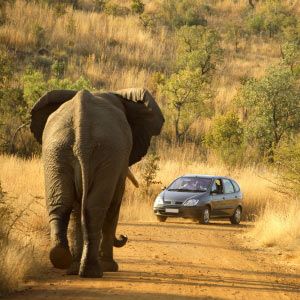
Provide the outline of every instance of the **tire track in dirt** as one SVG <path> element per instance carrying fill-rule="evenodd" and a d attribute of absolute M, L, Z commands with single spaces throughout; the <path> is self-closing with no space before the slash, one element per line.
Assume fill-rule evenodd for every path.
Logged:
<path fill-rule="evenodd" d="M 77 276 L 66 276 L 63 272 L 57 271 L 50 267 L 44 271 L 40 279 L 32 281 L 26 283 L 25 290 L 14 294 L 4 299 L 49 299 L 53 300 L 60 299 L 68 300 L 75 299 L 105 299 L 116 300 L 143 299 L 147 300 L 154 299 L 178 300 L 211 299 L 300 299 L 300 270 L 292 267 L 284 267 L 274 263 L 275 258 L 264 252 L 247 249 L 242 246 L 242 237 L 245 231 L 249 230 L 248 225 L 234 226 L 230 225 L 226 222 L 214 222 L 209 225 L 200 225 L 187 221 L 175 220 L 167 223 L 123 223 L 119 225 L 118 231 L 129 235 L 129 241 L 126 247 L 115 250 L 115 255 L 120 267 L 120 273 L 106 273 L 102 279 L 82 279 Z"/>

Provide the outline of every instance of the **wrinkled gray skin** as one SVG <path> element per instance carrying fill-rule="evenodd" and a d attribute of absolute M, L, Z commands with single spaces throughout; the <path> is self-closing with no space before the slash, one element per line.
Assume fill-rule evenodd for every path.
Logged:
<path fill-rule="evenodd" d="M 42 149 L 45 178 L 46 200 L 50 223 L 51 235 L 51 243 L 50 260 L 55 267 L 68 269 L 67 274 L 78 274 L 83 277 L 102 277 L 104 271 L 118 271 L 118 266 L 113 257 L 113 245 L 120 246 L 126 243 L 126 239 L 119 241 L 115 239 L 115 234 L 128 166 L 138 161 L 146 154 L 152 136 L 159 134 L 164 121 L 161 111 L 148 91 L 143 89 L 129 89 L 111 93 L 98 93 L 92 94 L 87 91 L 52 91 L 43 96 L 35 105 L 32 110 L 31 130 L 38 141 L 42 142 Z M 72 228 L 69 232 L 69 236 L 72 242 L 70 251 L 67 235 L 69 221 L 71 213 Z"/>

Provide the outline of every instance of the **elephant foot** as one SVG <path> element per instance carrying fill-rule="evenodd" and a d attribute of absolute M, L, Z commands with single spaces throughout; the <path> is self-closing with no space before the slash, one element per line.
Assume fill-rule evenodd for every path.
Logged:
<path fill-rule="evenodd" d="M 72 263 L 72 256 L 70 251 L 69 248 L 67 248 L 61 245 L 62 244 L 56 244 L 50 251 L 50 260 L 52 264 L 55 268 L 62 269 L 68 269 Z"/>
<path fill-rule="evenodd" d="M 93 263 L 85 264 L 86 263 L 81 264 L 79 272 L 79 276 L 81 277 L 88 278 L 102 278 L 103 276 L 103 272 L 101 267 L 99 263 L 97 262 L 92 264 Z"/>
<path fill-rule="evenodd" d="M 78 261 L 73 261 L 71 265 L 68 269 L 66 273 L 68 275 L 78 275 L 79 273 L 80 266 L 80 262 Z"/>
<path fill-rule="evenodd" d="M 100 264 L 102 268 L 103 272 L 117 272 L 119 268 L 117 262 L 116 262 L 113 260 L 105 261 L 107 260 L 100 260 Z"/>

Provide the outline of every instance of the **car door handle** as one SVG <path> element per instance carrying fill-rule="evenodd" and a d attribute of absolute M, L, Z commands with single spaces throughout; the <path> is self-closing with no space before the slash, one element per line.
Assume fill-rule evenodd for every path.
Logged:
<path fill-rule="evenodd" d="M 225 200 L 225 197 L 221 198 L 224 200 Z"/>
<path fill-rule="evenodd" d="M 238 198 L 236 195 L 235 198 Z"/>

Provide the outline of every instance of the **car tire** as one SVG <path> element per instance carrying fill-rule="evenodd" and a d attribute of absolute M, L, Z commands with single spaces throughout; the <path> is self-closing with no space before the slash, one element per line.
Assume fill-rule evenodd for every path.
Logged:
<path fill-rule="evenodd" d="M 201 214 L 199 222 L 201 224 L 208 224 L 210 219 L 210 208 L 211 207 L 207 206 L 201 211 Z"/>
<path fill-rule="evenodd" d="M 239 206 L 238 206 L 235 211 L 233 215 L 230 218 L 231 225 L 232 224 L 236 224 L 236 225 L 240 223 L 241 219 L 242 212 L 242 208 Z"/>
<path fill-rule="evenodd" d="M 168 219 L 167 218 L 166 216 L 162 216 L 158 215 L 156 216 L 158 221 L 160 222 L 164 222 Z"/>

